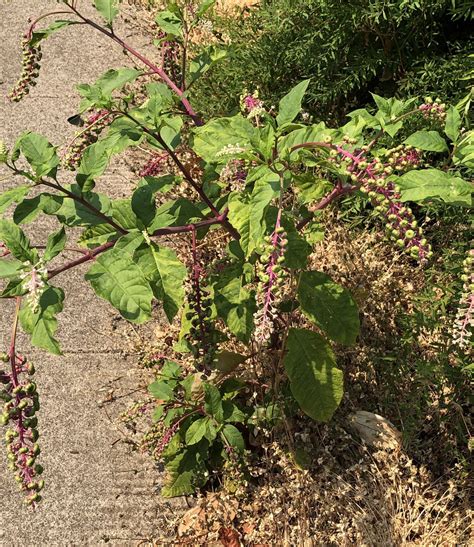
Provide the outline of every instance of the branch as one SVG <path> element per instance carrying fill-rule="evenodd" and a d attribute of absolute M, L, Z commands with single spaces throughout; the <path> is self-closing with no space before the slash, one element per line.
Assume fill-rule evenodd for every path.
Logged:
<path fill-rule="evenodd" d="M 180 99 L 184 108 L 197 126 L 203 125 L 202 121 L 192 107 L 185 95 L 185 92 L 178 87 L 171 79 L 164 70 L 153 63 L 140 53 L 134 49 L 112 32 L 103 27 L 92 20 L 84 16 L 72 5 L 68 2 L 64 3 L 85 23 L 91 26 L 117 43 L 124 49 L 143 63 L 154 73 L 158 75 Z"/>
<path fill-rule="evenodd" d="M 332 191 L 328 195 L 321 199 L 321 201 L 313 207 L 311 209 L 311 215 L 304 219 L 299 222 L 296 227 L 299 230 L 303 229 L 313 218 L 315 212 L 323 209 L 327 207 L 330 203 L 334 201 L 344 194 L 348 194 L 352 192 L 357 189 L 357 186 L 343 186 L 339 182 Z"/>
<path fill-rule="evenodd" d="M 52 183 L 43 179 L 41 179 L 38 183 L 62 192 L 72 199 L 80 203 L 94 213 L 97 217 L 102 219 L 108 224 L 115 228 L 119 232 L 124 235 L 128 233 L 128 231 L 124 229 L 119 225 L 110 217 L 103 213 L 89 202 L 80 196 L 77 195 L 58 184 Z"/>
<path fill-rule="evenodd" d="M 168 146 L 159 133 L 155 133 L 144 126 L 129 114 L 126 112 L 122 112 L 122 114 L 138 125 L 145 132 L 152 137 L 163 147 L 173 160 L 178 168 L 182 173 L 185 178 L 198 194 L 202 200 L 209 208 L 217 218 L 220 213 L 206 194 L 202 188 L 193 178 L 190 172 L 182 163 L 172 149 Z M 228 232 L 237 240 L 240 239 L 240 235 L 226 218 L 223 223 Z"/>
<path fill-rule="evenodd" d="M 198 229 L 216 224 L 223 224 L 226 220 L 229 209 L 225 209 L 223 213 L 214 218 L 205 220 L 192 224 L 174 227 L 167 227 L 158 229 L 152 233 L 150 237 L 155 237 L 163 235 L 177 234 L 179 233 L 192 232 Z M 68 270 L 94 259 L 98 255 L 114 247 L 117 241 L 115 240 L 101 245 L 90 251 L 85 251 L 84 256 L 75 260 L 69 262 L 53 270 L 49 271 L 48 276 L 48 280 Z"/>

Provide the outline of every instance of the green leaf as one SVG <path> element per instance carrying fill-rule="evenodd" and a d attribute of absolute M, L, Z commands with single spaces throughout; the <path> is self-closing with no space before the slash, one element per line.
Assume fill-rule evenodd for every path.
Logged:
<path fill-rule="evenodd" d="M 266 226 L 264 220 L 265 214 L 268 206 L 275 197 L 279 195 L 280 189 L 280 183 L 279 176 L 272 172 L 268 172 L 261 178 L 256 181 L 250 199 L 249 210 L 250 208 L 249 223 L 249 240 L 247 250 L 247 257 L 263 243 Z"/>
<path fill-rule="evenodd" d="M 355 344 L 359 332 L 360 326 L 358 309 L 349 292 L 341 286 L 336 283 L 327 275 L 321 272 L 313 271 L 306 271 L 301 274 L 298 290 L 298 299 L 303 312 L 311 321 L 322 329 L 332 340 L 345 345 Z"/>
<path fill-rule="evenodd" d="M 337 368 L 334 355 L 330 347 L 324 338 L 318 334 L 304 329 L 291 328 L 287 340 L 287 354 L 284 360 L 285 368 L 289 379 L 292 393 L 302 410 L 313 419 L 324 422 L 329 420 L 339 405 L 343 394 L 343 372 Z"/>
<path fill-rule="evenodd" d="M 166 462 L 167 480 L 160 493 L 165 497 L 174 497 L 193 493 L 198 487 L 203 485 L 206 481 L 205 473 L 206 469 L 203 459 L 199 451 L 199 445 L 193 445 Z"/>
<path fill-rule="evenodd" d="M 148 282 L 144 277 L 139 267 L 125 255 L 112 249 L 99 256 L 85 277 L 91 284 L 96 293 L 101 297 L 109 301 L 121 314 L 124 318 L 134 323 L 143 323 L 151 317 L 151 302 L 153 298 L 153 294 Z"/>
<path fill-rule="evenodd" d="M 94 4 L 96 8 L 100 13 L 110 27 L 112 25 L 113 21 L 118 14 L 119 10 L 117 6 L 119 0 L 94 0 Z"/>
<path fill-rule="evenodd" d="M 192 85 L 196 81 L 210 69 L 217 62 L 227 57 L 227 50 L 212 45 L 207 47 L 198 55 L 191 60 L 189 67 L 189 77 L 188 86 Z"/>
<path fill-rule="evenodd" d="M 76 180 L 80 188 L 85 192 L 91 191 L 95 185 L 94 181 L 104 173 L 108 165 L 110 156 L 109 153 L 110 151 L 105 141 L 101 140 L 87 147 L 84 152 L 76 176 Z"/>
<path fill-rule="evenodd" d="M 286 123 L 292 122 L 300 112 L 303 98 L 310 81 L 309 79 L 301 82 L 297 85 L 286 95 L 282 98 L 279 104 L 279 112 L 276 119 L 278 125 L 281 126 Z"/>
<path fill-rule="evenodd" d="M 226 422 L 230 422 L 243 423 L 247 420 L 247 416 L 236 404 L 231 401 L 227 400 L 223 400 L 222 405 L 223 403 L 224 421 Z"/>
<path fill-rule="evenodd" d="M 410 145 L 422 150 L 436 152 L 444 152 L 448 151 L 448 147 L 444 138 L 436 131 L 426 131 L 422 130 L 414 133 L 404 141 L 404 144 Z"/>
<path fill-rule="evenodd" d="M 30 41 L 30 45 L 33 47 L 37 46 L 39 43 L 61 29 L 71 25 L 78 24 L 78 21 L 66 20 L 57 20 L 50 24 L 47 28 L 39 30 L 35 30 L 32 34 Z"/>
<path fill-rule="evenodd" d="M 445 133 L 450 139 L 453 143 L 457 142 L 460 132 L 461 122 L 461 117 L 457 109 L 452 105 L 446 112 L 446 116 Z"/>
<path fill-rule="evenodd" d="M 156 398 L 162 401 L 171 401 L 174 397 L 174 393 L 173 389 L 167 381 L 159 380 L 152 383 L 148 386 L 148 390 L 151 395 Z"/>
<path fill-rule="evenodd" d="M 200 3 L 196 14 L 198 18 L 202 17 L 207 11 L 215 5 L 216 1 L 217 0 L 202 0 Z"/>
<path fill-rule="evenodd" d="M 180 17 L 176 14 L 167 10 L 165 10 L 158 13 L 155 19 L 155 21 L 157 24 L 166 34 L 174 36 L 182 36 L 182 23 Z"/>
<path fill-rule="evenodd" d="M 226 163 L 234 156 L 225 153 L 228 146 L 234 146 L 245 149 L 251 149 L 250 143 L 255 139 L 258 134 L 256 129 L 251 122 L 239 114 L 233 117 L 215 119 L 209 122 L 205 125 L 194 129 L 194 133 L 193 148 L 198 155 L 208 162 L 215 163 L 217 162 Z"/>
<path fill-rule="evenodd" d="M 438 199 L 448 203 L 470 206 L 472 202 L 472 197 L 473 185 L 469 182 L 437 169 L 428 169 L 424 170 L 412 170 L 397 178 L 397 184 L 401 189 L 401 200 L 404 201 L 422 202 L 428 199 Z"/>
<path fill-rule="evenodd" d="M 21 151 L 35 172 L 37 179 L 46 176 L 55 177 L 60 160 L 56 152 L 56 147 L 54 147 L 41 135 L 31 132 L 27 132 L 20 138 L 19 143 Z"/>
<path fill-rule="evenodd" d="M 63 308 L 64 294 L 63 290 L 55 287 L 48 287 L 43 293 L 40 298 L 38 311 L 34 313 L 28 304 L 24 305 L 20 312 L 20 321 L 23 328 L 28 334 L 31 334 L 31 343 L 38 348 L 44 349 L 53 354 L 61 355 L 61 351 L 58 343 L 54 336 L 57 329 L 57 322 L 56 315 L 61 312 Z"/>
<path fill-rule="evenodd" d="M 151 284 L 155 297 L 159 300 L 163 302 L 163 307 L 169 321 L 171 322 L 178 312 L 184 301 L 184 283 L 187 277 L 187 270 L 177 257 L 176 253 L 172 249 L 152 243 L 151 245 L 137 251 L 135 258 L 138 265 L 145 273 L 146 277 Z"/>
<path fill-rule="evenodd" d="M 221 350 L 216 356 L 212 363 L 213 368 L 219 371 L 224 373 L 228 373 L 233 372 L 237 368 L 239 364 L 243 363 L 246 359 L 246 357 L 240 354 L 226 350 Z"/>
<path fill-rule="evenodd" d="M 138 187 L 133 194 L 131 202 L 132 209 L 135 214 L 142 222 L 144 226 L 149 226 L 155 218 L 156 211 L 156 207 L 153 189 L 147 185 Z"/>
<path fill-rule="evenodd" d="M 13 215 L 13 219 L 16 224 L 22 224 L 32 222 L 42 212 L 49 215 L 53 215 L 60 209 L 64 202 L 64 197 L 58 195 L 46 193 L 42 193 L 32 198 L 25 198 L 16 207 Z"/>
<path fill-rule="evenodd" d="M 27 195 L 31 188 L 29 185 L 24 185 L 15 187 L 0 194 L 0 214 L 7 210 L 13 203 L 17 203 L 21 201 Z"/>
<path fill-rule="evenodd" d="M 23 267 L 23 263 L 16 259 L 12 259 L 8 258 L 6 259 L 0 259 L 0 278 L 5 279 L 16 277 Z"/>
<path fill-rule="evenodd" d="M 70 226 L 92 226 L 104 223 L 104 219 L 92 210 L 73 198 L 66 197 L 61 199 L 63 200 L 61 207 L 53 213 L 61 223 Z M 105 215 L 110 215 L 112 211 L 112 206 L 109 198 L 105 195 L 92 192 L 81 193 L 78 185 L 73 185 L 68 189 L 73 193 L 79 196 Z"/>
<path fill-rule="evenodd" d="M 245 443 L 243 437 L 241 433 L 235 426 L 230 424 L 226 424 L 221 431 L 221 434 L 224 440 L 225 439 L 224 443 L 229 445 L 233 448 L 239 453 L 243 453 L 245 450 Z"/>
<path fill-rule="evenodd" d="M 50 235 L 48 238 L 43 258 L 46 263 L 50 261 L 63 251 L 66 244 L 67 238 L 66 233 L 64 227 L 61 227 L 58 231 Z"/>
<path fill-rule="evenodd" d="M 14 257 L 23 262 L 27 262 L 34 263 L 38 257 L 36 250 L 32 249 L 29 240 L 21 229 L 14 223 L 8 220 L 0 219 L 0 241 L 3 242 Z"/>
<path fill-rule="evenodd" d="M 223 412 L 222 401 L 220 393 L 217 387 L 207 383 L 204 383 L 203 386 L 204 390 L 205 408 L 206 413 L 212 416 L 221 424 L 223 420 Z"/>
<path fill-rule="evenodd" d="M 185 436 L 185 441 L 187 445 L 193 445 L 199 443 L 203 438 L 207 438 L 213 435 L 210 435 L 210 421 L 209 417 L 205 417 L 197 419 L 193 422 L 187 430 Z"/>

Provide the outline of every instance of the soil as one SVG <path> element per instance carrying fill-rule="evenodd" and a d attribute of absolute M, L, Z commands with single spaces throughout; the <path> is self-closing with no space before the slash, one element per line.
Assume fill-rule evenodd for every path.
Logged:
<path fill-rule="evenodd" d="M 131 337 L 147 335 L 130 329 L 105 301 L 98 299 L 83 279 L 86 268 L 70 271 L 56 278 L 56 284 L 66 291 L 65 309 L 60 318 L 59 338 L 65 355 L 56 357 L 29 347 L 24 337 L 19 338 L 18 349 L 35 361 L 42 408 L 39 414 L 42 452 L 41 462 L 45 469 L 44 499 L 34 512 L 25 507 L 12 475 L 7 469 L 4 450 L 0 450 L 0 546 L 98 545 L 105 543 L 116 545 L 134 545 L 162 533 L 167 518 L 178 502 L 164 502 L 158 495 L 159 473 L 150 458 L 133 451 L 117 417 L 135 397 L 140 373 L 133 369 L 134 358 L 127 355 Z M 59 8 L 54 0 L 12 0 L 0 2 L 2 39 L 0 43 L 0 136 L 10 148 L 21 133 L 28 130 L 43 134 L 55 145 L 65 144 L 74 134 L 75 128 L 65 121 L 76 112 L 79 99 L 74 87 L 79 82 L 90 83 L 109 68 L 122 66 L 128 62 L 123 54 L 98 33 L 80 26 L 57 33 L 43 45 L 43 64 L 38 84 L 22 102 L 13 105 L 5 98 L 21 71 L 20 40 L 30 18 Z M 113 198 L 129 195 L 133 176 L 125 164 L 119 162 L 100 180 L 99 188 Z M 49 218 L 24 228 L 36 243 L 44 241 L 49 233 L 57 228 L 54 220 Z M 8 347 L 13 304 L 5 300 L 2 305 L 0 336 L 1 347 Z M 134 30 L 133 37 L 124 29 L 125 22 L 120 20 L 116 31 L 140 49 L 146 48 L 149 40 Z M 1 172 L 0 192 L 21 182 Z M 81 9 L 92 15 L 91 2 L 82 2 Z"/>

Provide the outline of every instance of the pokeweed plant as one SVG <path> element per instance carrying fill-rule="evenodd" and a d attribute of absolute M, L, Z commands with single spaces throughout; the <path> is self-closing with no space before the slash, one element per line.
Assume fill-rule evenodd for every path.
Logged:
<path fill-rule="evenodd" d="M 308 258 L 324 227 L 321 211 L 343 197 L 370 201 L 394 244 L 421 266 L 434 254 L 409 201 L 420 207 L 433 200 L 466 207 L 471 204 L 471 183 L 466 180 L 473 167 L 474 134 L 462 130 L 459 111 L 428 98 L 423 104 L 374 96 L 377 109 L 353 111 L 347 124 L 337 128 L 305 123 L 300 106 L 309 81 L 301 82 L 269 110 L 256 92 L 242 97 L 242 114 L 205 121 L 192 109 L 190 89 L 194 81 L 222 56 L 214 49 L 190 59 L 189 37 L 215 2 L 172 2 L 155 18 L 161 31 L 157 47 L 172 48 L 172 58 L 164 51 L 157 65 L 120 38 L 112 26 L 119 10 L 114 0 L 94 0 L 100 20 L 89 19 L 80 10 L 78 1 L 60 1 L 64 8 L 34 21 L 24 37 L 24 72 L 10 99 L 17 101 L 25 95 L 39 74 L 40 44 L 54 32 L 77 23 L 103 33 L 144 67 L 110 69 L 93 84 L 79 84 L 81 130 L 61 158 L 58 148 L 37 133 L 27 132 L 9 149 L 1 145 L 0 161 L 20 183 L 0 195 L 1 278 L 7 280 L 0 297 L 17 301 L 11 347 L 5 360 L 12 370 L 0 372 L 5 408 L 2 421 L 13 425 L 7 432 L 9 460 L 31 503 L 38 501 L 43 482 L 35 480 L 42 470 L 36 463 L 38 398 L 35 383 L 19 378 L 33 370 L 15 350 L 17 323 L 31 337 L 31 344 L 55 354 L 62 353 L 55 333 L 66 294 L 55 282 L 62 273 L 84 264 L 91 264 L 85 276 L 98 296 L 108 301 L 128 321 L 139 324 L 151 319 L 154 300 L 160 302 L 169 322 L 182 322 L 174 349 L 192 364 L 186 368 L 170 359 L 161 359 L 161 370 L 149 389 L 158 402 L 153 416 L 161 434 L 154 451 L 164 459 L 170 477 L 162 493 L 172 496 L 188 493 L 205 484 L 212 470 L 244 463 L 248 433 L 259 423 L 273 424 L 297 407 L 316 421 L 328 421 L 343 397 L 343 372 L 337 366 L 333 344 L 354 345 L 359 332 L 358 309 L 349 292 L 324 273 L 308 268 Z M 94 188 L 114 155 L 138 146 L 149 149 L 152 156 L 129 199 L 112 199 Z M 21 227 L 42 215 L 54 216 L 61 226 L 42 247 L 28 238 Z M 162 244 L 161 236 L 182 236 L 192 250 L 189 254 Z M 63 18 L 39 30 L 40 19 L 58 14 Z M 218 231 L 223 232 L 217 260 L 210 260 Z M 185 147 L 199 169 L 192 169 L 178 151 Z M 78 242 L 70 246 L 67 242 L 72 228 L 81 230 Z M 263 360 L 271 361 L 271 368 L 258 367 Z M 65 258 L 71 251 L 80 255 L 71 261 Z M 172 66 L 172 76 L 163 68 Z"/>

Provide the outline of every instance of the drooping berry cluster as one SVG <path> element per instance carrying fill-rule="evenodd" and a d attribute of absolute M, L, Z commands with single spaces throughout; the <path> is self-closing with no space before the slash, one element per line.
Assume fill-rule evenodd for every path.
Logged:
<path fill-rule="evenodd" d="M 247 174 L 246 162 L 242 160 L 237 159 L 233 159 L 228 162 L 222 170 L 220 174 L 220 181 L 228 186 L 230 191 L 234 191 L 241 192 L 245 187 L 246 180 Z"/>
<path fill-rule="evenodd" d="M 276 306 L 280 298 L 282 287 L 288 275 L 283 265 L 285 259 L 284 256 L 288 244 L 287 235 L 284 229 L 280 224 L 280 216 L 276 224 L 274 232 L 268 238 L 259 262 L 257 266 L 258 283 L 257 288 L 257 303 L 258 309 L 254 316 L 255 330 L 255 340 L 260 344 L 267 343 L 270 339 L 274 329 L 277 313 Z"/>
<path fill-rule="evenodd" d="M 432 118 L 436 119 L 440 121 L 444 121 L 446 117 L 446 105 L 437 101 L 433 101 L 432 97 L 426 97 L 424 103 L 418 107 L 419 111 L 422 112 L 424 118 L 428 119 Z"/>
<path fill-rule="evenodd" d="M 84 152 L 87 147 L 96 142 L 102 132 L 113 120 L 113 116 L 106 110 L 100 110 L 91 114 L 86 121 L 86 125 L 85 129 L 77 133 L 74 139 L 66 150 L 62 161 L 63 167 L 72 171 L 76 170 L 80 163 Z"/>
<path fill-rule="evenodd" d="M 26 504 L 35 504 L 41 500 L 40 492 L 44 485 L 44 481 L 38 479 L 43 471 L 43 467 L 35 462 L 40 453 L 40 449 L 37 443 L 39 435 L 37 427 L 38 421 L 35 414 L 39 409 L 39 399 L 35 383 L 32 379 L 35 372 L 34 366 L 21 355 L 16 354 L 12 356 L 4 355 L 0 358 L 3 363 L 10 362 L 11 371 L 0 370 L 0 397 L 5 401 L 0 423 L 5 426 L 9 426 L 5 435 L 9 467 L 15 474 L 15 479 L 26 494 Z"/>
<path fill-rule="evenodd" d="M 168 166 L 169 162 L 169 158 L 168 154 L 164 153 L 157 153 L 152 156 L 139 172 L 139 177 L 145 177 L 149 176 L 151 177 L 156 176 L 162 174 L 164 169 Z"/>
<path fill-rule="evenodd" d="M 212 313 L 212 298 L 210 298 L 210 289 L 203 287 L 203 281 L 206 275 L 197 258 L 196 245 L 196 235 L 193 231 L 193 263 L 189 285 L 187 292 L 187 301 L 189 310 L 186 314 L 186 319 L 192 323 L 186 339 L 191 343 L 196 361 L 197 368 L 206 372 L 209 368 L 214 358 L 216 348 L 213 340 L 214 330 L 213 323 L 211 319 Z"/>
<path fill-rule="evenodd" d="M 163 70 L 169 75 L 175 83 L 179 83 L 182 79 L 180 61 L 179 63 L 180 55 L 180 46 L 178 42 L 171 40 L 172 41 L 166 39 L 166 32 L 160 31 L 158 35 L 158 39 L 161 47 L 161 62 Z"/>
<path fill-rule="evenodd" d="M 240 104 L 242 113 L 246 114 L 247 118 L 252 119 L 257 119 L 265 113 L 264 103 L 259 97 L 259 93 L 258 89 L 251 94 L 245 89 L 242 94 L 240 98 Z"/>
<path fill-rule="evenodd" d="M 0 141 L 0 164 L 3 164 L 7 162 L 8 158 L 8 150 L 4 142 L 5 141 Z"/>
<path fill-rule="evenodd" d="M 39 76 L 40 62 L 42 55 L 40 45 L 33 47 L 28 36 L 24 35 L 22 42 L 22 71 L 19 79 L 9 94 L 9 99 L 14 102 L 19 102 L 23 97 L 29 93 L 31 87 L 36 85 L 36 80 Z"/>
<path fill-rule="evenodd" d="M 453 343 L 463 350 L 469 348 L 471 341 L 474 325 L 474 249 L 470 249 L 463 264 L 463 272 L 462 279 L 464 283 L 463 290 L 459 303 L 453 330 Z"/>
<path fill-rule="evenodd" d="M 422 229 L 418 224 L 410 208 L 405 205 L 401 200 L 400 190 L 396 184 L 387 178 L 396 171 L 405 171 L 417 167 L 420 162 L 419 152 L 410 147 L 398 148 L 391 151 L 387 162 L 382 162 L 379 158 L 371 159 L 367 158 L 368 147 L 364 147 L 360 150 L 350 151 L 343 146 L 336 146 L 333 152 L 333 159 L 342 162 L 346 169 L 346 173 L 362 192 L 366 193 L 377 211 L 385 217 L 386 221 L 385 225 L 389 236 L 396 244 L 413 258 L 424 264 L 432 255 L 431 247 L 423 235 Z M 349 144 L 353 144 L 350 138 L 345 140 Z"/>

